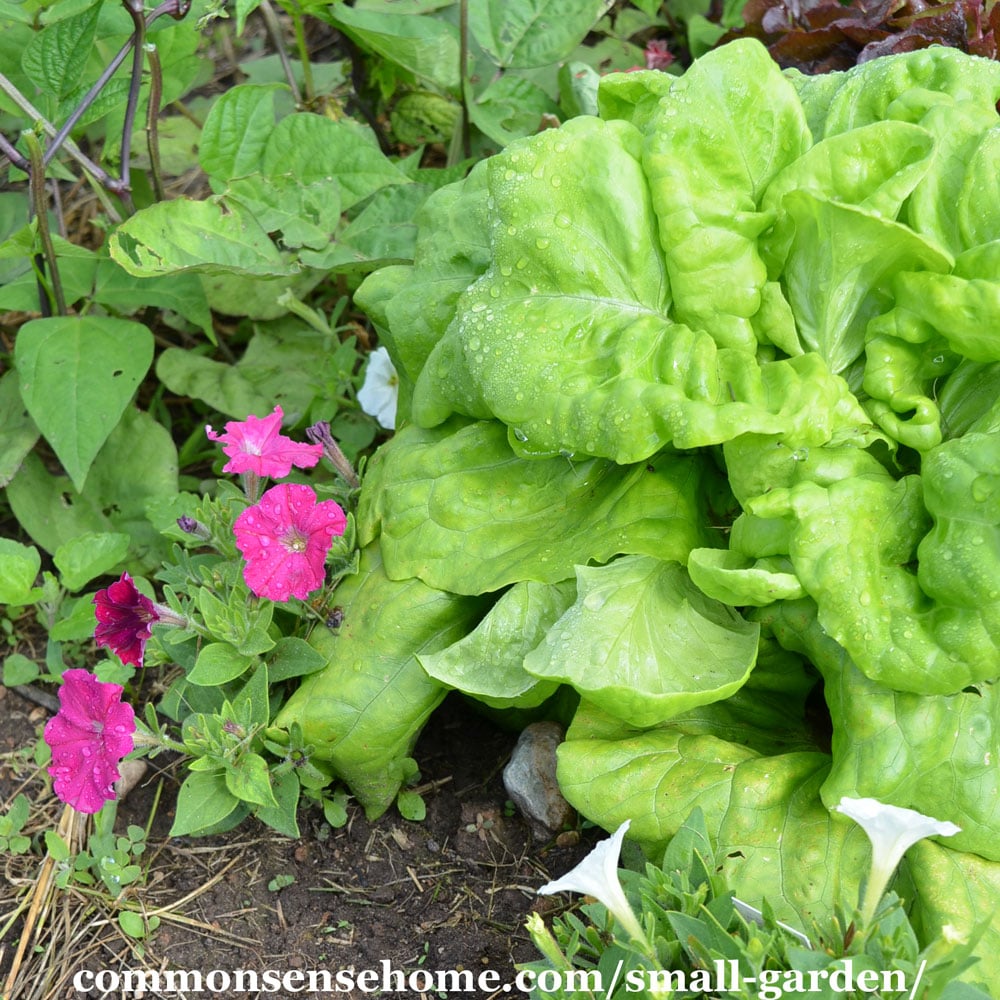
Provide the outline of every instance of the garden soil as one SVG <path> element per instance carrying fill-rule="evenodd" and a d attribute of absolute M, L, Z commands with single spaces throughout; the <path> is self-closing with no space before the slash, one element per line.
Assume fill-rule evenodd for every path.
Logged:
<path fill-rule="evenodd" d="M 157 758 L 138 785 L 119 805 L 118 827 L 150 824 L 144 886 L 127 890 L 125 897 L 160 919 L 159 927 L 141 942 L 127 937 L 114 921 L 115 907 L 108 897 L 75 889 L 49 891 L 33 920 L 28 907 L 38 895 L 45 830 L 56 828 L 63 808 L 24 749 L 37 740 L 50 710 L 0 687 L 0 816 L 20 791 L 34 803 L 25 832 L 33 835 L 35 851 L 27 855 L 0 854 L 4 877 L 0 887 L 0 997 L 15 962 L 21 967 L 5 1000 L 53 1000 L 134 996 L 120 990 L 76 992 L 72 978 L 80 971 L 169 970 L 296 970 L 381 969 L 383 960 L 407 974 L 417 970 L 497 970 L 501 982 L 512 982 L 516 964 L 539 958 L 523 927 L 531 910 L 547 912 L 560 901 L 534 895 L 538 886 L 570 869 L 592 845 L 597 832 L 538 841 L 507 801 L 501 773 L 517 738 L 476 715 L 464 702 L 451 697 L 432 719 L 415 750 L 428 814 L 423 822 L 407 822 L 393 809 L 373 823 L 351 802 L 345 826 L 331 829 L 317 808 L 299 811 L 300 839 L 291 841 L 250 820 L 226 835 L 209 838 L 170 838 L 172 806 L 183 767 Z M 18 956 L 26 920 L 35 925 L 30 940 Z M 461 995 L 519 997 L 517 989 Z M 309 998 L 325 995 L 306 990 L 293 996 Z M 407 996 L 444 996 L 436 991 Z M 387 995 L 356 991 L 349 996 Z"/>

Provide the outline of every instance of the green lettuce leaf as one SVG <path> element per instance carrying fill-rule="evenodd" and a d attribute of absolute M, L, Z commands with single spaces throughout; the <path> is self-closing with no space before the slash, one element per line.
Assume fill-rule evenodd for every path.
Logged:
<path fill-rule="evenodd" d="M 746 38 L 705 54 L 663 95 L 649 129 L 643 163 L 649 182 L 674 296 L 676 321 L 709 332 L 720 346 L 755 352 L 757 343 L 749 319 L 759 310 L 766 271 L 758 252 L 757 237 L 774 222 L 774 212 L 759 210 L 765 190 L 776 174 L 810 148 L 811 138 L 797 94 L 760 43 Z"/>
<path fill-rule="evenodd" d="M 922 694 L 952 694 L 973 683 L 1000 676 L 1000 652 L 990 630 L 996 611 L 996 596 L 988 597 L 995 585 L 985 581 L 982 572 L 974 578 L 977 597 L 989 599 L 984 611 L 968 603 L 968 591 L 957 587 L 941 567 L 923 565 L 917 574 L 910 567 L 930 526 L 921 486 L 929 481 L 926 475 L 888 483 L 881 479 L 846 479 L 823 488 L 806 482 L 789 489 L 777 489 L 750 502 L 750 511 L 763 516 L 794 518 L 789 554 L 803 588 L 818 603 L 820 623 L 845 649 L 866 676 L 895 689 Z M 978 528 L 963 525 L 954 539 L 947 535 L 947 526 L 923 544 L 936 547 L 943 563 L 945 551 L 960 560 L 974 560 Z M 950 455 L 940 459 L 943 494 L 956 497 L 947 484 Z M 977 454 L 976 459 L 990 464 L 992 454 Z"/>
<path fill-rule="evenodd" d="M 524 658 L 542 639 L 549 628 L 575 600 L 576 585 L 570 580 L 549 585 L 526 582 L 516 584 L 503 594 L 494 606 L 472 632 L 445 650 L 418 655 L 418 660 L 429 675 L 448 687 L 458 689 L 494 708 L 531 708 L 539 705 L 556 691 L 557 683 L 540 681 L 523 669 Z"/>
<path fill-rule="evenodd" d="M 904 271 L 922 269 L 920 273 L 949 271 L 953 262 L 941 251 L 907 227 L 860 208 L 819 199 L 805 191 L 793 191 L 784 196 L 781 204 L 794 228 L 783 277 L 788 300 L 796 319 L 801 340 L 806 349 L 818 352 L 836 373 L 842 372 L 863 352 L 867 321 L 891 308 L 892 300 L 886 286 L 891 277 Z M 815 279 L 819 273 L 826 277 L 822 282 Z"/>
<path fill-rule="evenodd" d="M 908 854 L 908 868 L 915 884 L 917 900 L 912 921 L 925 941 L 946 939 L 957 934 L 969 941 L 974 929 L 984 925 L 984 933 L 975 949 L 979 961 L 959 977 L 963 981 L 981 984 L 989 993 L 1000 980 L 1000 917 L 997 912 L 997 900 L 1000 896 L 1000 863 L 957 851 L 932 841 L 922 840 L 913 846 Z"/>
<path fill-rule="evenodd" d="M 646 556 L 627 556 L 602 567 L 577 567 L 577 598 L 524 661 L 524 669 L 535 676 L 568 683 L 603 710 L 639 726 L 651 726 L 700 705 L 725 699 L 745 683 L 755 663 L 759 630 L 730 607 L 705 597 L 691 582 L 682 565 Z"/>
<path fill-rule="evenodd" d="M 643 553 L 684 562 L 692 547 L 709 543 L 707 529 L 698 521 L 705 468 L 702 458 L 662 455 L 647 463 L 624 467 L 597 458 L 578 462 L 562 457 L 532 461 L 512 453 L 503 424 L 483 421 L 467 425 L 455 421 L 435 430 L 406 427 L 371 460 L 358 512 L 359 536 L 363 543 L 379 534 L 387 573 L 393 580 L 416 576 L 431 586 L 457 593 L 485 593 L 522 580 L 554 584 L 572 575 L 574 565 L 606 561 L 618 553 Z"/>
<path fill-rule="evenodd" d="M 1000 64 L 988 59 L 970 59 L 956 48 L 934 47 L 871 60 L 858 66 L 844 74 L 840 86 L 832 96 L 826 117 L 824 135 L 830 136 L 888 118 L 918 123 L 932 104 L 941 103 L 944 94 L 958 101 L 968 101 L 981 108 L 994 110 L 1000 97 Z"/>
<path fill-rule="evenodd" d="M 385 575 L 377 545 L 363 549 L 359 572 L 342 583 L 336 594 L 344 609 L 344 620 L 337 634 L 319 625 L 312 633 L 309 643 L 329 661 L 321 671 L 309 675 L 284 705 L 273 723 L 284 729 L 297 722 L 315 758 L 327 762 L 350 787 L 370 818 L 376 818 L 393 802 L 406 773 L 404 764 L 424 724 L 447 690 L 422 669 L 416 655 L 446 648 L 463 635 L 482 610 L 481 602 L 434 590 L 415 579 L 394 582 Z"/>
<path fill-rule="evenodd" d="M 582 701 L 564 742 L 559 746 L 557 775 L 561 790 L 569 802 L 581 813 L 607 829 L 614 829 L 627 818 L 631 819 L 630 836 L 638 841 L 650 857 L 658 857 L 695 806 L 703 809 L 709 829 L 718 829 L 730 796 L 734 770 L 740 762 L 757 757 L 755 751 L 709 734 L 688 735 L 679 724 L 643 731 Z"/>
<path fill-rule="evenodd" d="M 970 162 L 980 149 L 984 132 L 997 124 L 996 109 L 973 101 L 955 101 L 942 99 L 940 103 L 933 103 L 919 120 L 919 124 L 933 136 L 934 142 L 930 168 L 924 178 L 911 195 L 905 210 L 905 221 L 914 229 L 928 236 L 954 255 L 984 240 L 973 235 L 982 231 L 981 224 L 972 219 L 969 206 L 975 203 L 977 211 L 983 212 L 986 208 L 979 199 L 979 191 L 966 190 L 967 179 L 975 179 L 977 188 L 983 186 L 983 179 L 990 175 L 971 171 Z"/>

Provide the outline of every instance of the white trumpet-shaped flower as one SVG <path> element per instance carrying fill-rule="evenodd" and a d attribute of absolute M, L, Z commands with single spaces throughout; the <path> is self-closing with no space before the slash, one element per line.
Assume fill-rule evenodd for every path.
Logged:
<path fill-rule="evenodd" d="M 610 838 L 599 842 L 578 865 L 562 877 L 543 886 L 537 890 L 539 894 L 549 895 L 561 892 L 575 892 L 594 897 L 605 907 L 636 942 L 648 949 L 647 939 L 625 895 L 618 876 L 618 864 L 622 843 L 631 821 L 626 819 Z"/>
<path fill-rule="evenodd" d="M 896 868 L 907 850 L 919 840 L 932 836 L 951 836 L 961 831 L 960 827 L 948 821 L 939 821 L 911 809 L 885 804 L 873 798 L 855 798 L 843 797 L 835 809 L 857 822 L 865 831 L 872 845 L 872 866 L 865 892 L 865 904 L 862 910 L 866 923 L 870 921 L 881 898 Z"/>
<path fill-rule="evenodd" d="M 356 397 L 363 411 L 376 419 L 382 427 L 391 430 L 395 428 L 399 389 L 399 378 L 388 352 L 385 347 L 379 347 L 369 355 L 363 386 Z"/>

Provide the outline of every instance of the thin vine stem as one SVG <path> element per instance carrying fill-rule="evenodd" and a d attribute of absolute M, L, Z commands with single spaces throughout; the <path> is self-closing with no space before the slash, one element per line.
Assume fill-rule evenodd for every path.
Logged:
<path fill-rule="evenodd" d="M 122 130 L 120 175 L 121 195 L 129 211 L 134 211 L 130 194 L 131 144 L 134 122 L 140 94 L 145 51 L 146 20 L 143 13 L 143 0 L 124 0 L 124 4 L 133 21 L 134 31 L 131 39 L 133 51 L 132 70 L 125 115 Z"/>
<path fill-rule="evenodd" d="M 150 89 L 148 101 L 146 122 L 147 144 L 150 161 L 150 169 L 155 198 L 159 201 L 165 200 L 165 190 L 163 182 L 159 148 L 158 121 L 162 96 L 162 69 L 156 45 L 147 43 L 146 48 L 150 71 Z"/>
<path fill-rule="evenodd" d="M 273 7 L 268 0 L 261 0 L 259 9 L 264 19 L 266 27 L 281 62 L 282 68 L 295 100 L 297 106 L 301 106 L 303 98 L 292 68 L 284 43 L 281 26 Z"/>
<path fill-rule="evenodd" d="M 48 205 L 45 187 L 45 175 L 42 150 L 37 136 L 33 132 L 27 131 L 24 138 L 29 152 L 29 188 L 32 212 L 35 219 L 42 252 L 36 256 L 36 265 L 41 273 L 47 272 L 51 289 L 51 302 L 39 276 L 39 298 L 43 314 L 51 315 L 53 308 L 60 317 L 67 314 L 66 303 L 54 247 L 48 223 Z M 49 308 L 47 313 L 45 307 L 48 302 Z"/>

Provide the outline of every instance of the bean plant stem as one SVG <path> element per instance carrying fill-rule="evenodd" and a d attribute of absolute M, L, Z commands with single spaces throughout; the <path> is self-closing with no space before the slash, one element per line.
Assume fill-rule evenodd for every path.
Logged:
<path fill-rule="evenodd" d="M 67 311 L 57 260 L 48 225 L 48 201 L 45 189 L 45 173 L 41 146 L 36 135 L 30 131 L 25 131 L 25 138 L 29 153 L 30 168 L 29 175 L 29 187 L 33 214 L 37 221 L 37 229 L 42 251 L 36 258 L 36 264 L 43 273 L 47 264 L 52 300 L 50 304 L 40 276 L 38 280 L 39 286 L 39 300 L 43 307 L 49 303 L 49 316 L 53 307 L 58 315 L 65 316 Z"/>
<path fill-rule="evenodd" d="M 121 196 L 127 203 L 127 209 L 133 210 L 130 192 L 131 142 L 136 112 L 140 95 L 142 74 L 145 52 L 146 20 L 144 16 L 143 0 L 125 0 L 125 7 L 133 21 L 134 31 L 131 41 L 133 48 L 133 57 L 131 78 L 122 132 L 120 178 Z"/>
<path fill-rule="evenodd" d="M 148 152 L 150 160 L 150 169 L 154 193 L 157 201 L 164 201 L 166 196 L 162 178 L 158 137 L 158 120 L 162 95 L 162 69 L 155 43 L 146 45 L 150 71 L 150 90 L 148 100 L 146 127 Z"/>
<path fill-rule="evenodd" d="M 21 110 L 31 120 L 38 123 L 48 137 L 55 137 L 58 131 L 52 123 L 47 120 L 4 74 L 0 71 L 0 88 Z M 100 184 L 110 179 L 108 174 L 88 158 L 72 141 L 67 138 L 63 141 L 63 146 L 70 157 L 74 159 L 83 169 L 94 177 Z"/>
<path fill-rule="evenodd" d="M 309 56 L 308 46 L 305 34 L 303 19 L 299 11 L 294 9 L 289 12 L 293 22 L 299 58 L 302 66 L 304 88 L 306 101 L 311 103 L 315 97 L 315 89 Z"/>
<path fill-rule="evenodd" d="M 460 0 L 459 16 L 460 56 L 461 118 L 462 151 L 465 159 L 469 159 L 471 155 L 471 144 L 470 117 L 468 112 L 470 93 L 470 89 L 468 85 L 468 0 Z"/>
<path fill-rule="evenodd" d="M 297 106 L 302 106 L 302 95 L 297 83 L 283 40 L 281 26 L 273 7 L 268 0 L 262 0 L 259 8 L 264 19 L 266 27 L 274 45 L 283 69 L 287 81 L 291 89 Z"/>
<path fill-rule="evenodd" d="M 19 169 L 27 173 L 30 168 L 29 161 L 22 156 L 1 134 L 0 136 L 0 151 L 9 158 L 12 164 Z"/>

